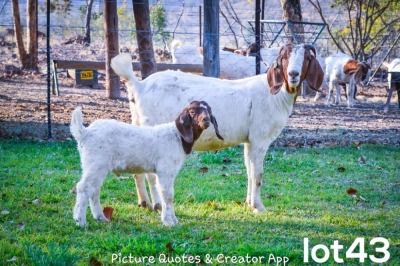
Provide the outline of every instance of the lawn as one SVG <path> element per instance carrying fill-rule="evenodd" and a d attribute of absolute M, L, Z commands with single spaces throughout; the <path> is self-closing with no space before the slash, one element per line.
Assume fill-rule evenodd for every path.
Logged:
<path fill-rule="evenodd" d="M 327 260 L 323 265 L 337 265 L 337 260 L 344 259 L 345 265 L 361 265 L 360 258 L 366 256 L 364 265 L 371 265 L 372 261 L 390 255 L 386 265 L 400 265 L 400 147 L 374 146 L 360 146 L 321 148 L 271 148 L 265 159 L 264 186 L 262 190 L 262 199 L 269 212 L 254 215 L 244 204 L 247 184 L 241 147 L 230 148 L 216 153 L 194 153 L 190 155 L 176 180 L 175 191 L 175 211 L 180 223 L 174 229 L 162 226 L 159 213 L 137 207 L 134 183 L 131 176 L 116 176 L 111 173 L 104 183 L 101 196 L 103 207 L 110 206 L 115 209 L 110 223 L 95 222 L 88 211 L 88 225 L 84 228 L 78 228 L 72 218 L 72 211 L 75 201 L 75 185 L 81 174 L 78 153 L 74 142 L 30 142 L 8 141 L 0 143 L 0 185 L 1 189 L 0 222 L 0 265 L 88 265 L 90 261 L 93 265 L 126 264 L 140 262 L 157 265 L 190 263 L 242 265 L 251 262 L 276 265 L 279 259 L 288 260 L 289 265 L 304 265 L 306 257 L 313 266 L 317 260 Z M 344 258 L 353 255 L 357 258 Z M 370 244 L 374 238 L 377 242 Z"/>

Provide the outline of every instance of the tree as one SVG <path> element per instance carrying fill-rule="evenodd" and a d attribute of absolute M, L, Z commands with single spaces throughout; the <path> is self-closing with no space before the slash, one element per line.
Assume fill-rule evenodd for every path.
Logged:
<path fill-rule="evenodd" d="M 334 0 L 331 6 L 332 8 L 339 7 L 343 9 L 347 17 L 347 25 L 341 25 L 334 27 L 328 20 L 328 14 L 323 12 L 321 7 L 320 0 L 308 0 L 317 11 L 323 21 L 327 25 L 326 29 L 334 44 L 341 52 L 347 53 L 357 60 L 364 60 L 371 59 L 381 48 L 389 36 L 398 33 L 400 29 L 400 17 L 397 13 L 400 8 L 400 2 L 396 0 Z"/>
<path fill-rule="evenodd" d="M 282 7 L 283 11 L 283 15 L 282 19 L 285 21 L 294 22 L 301 22 L 303 21 L 302 16 L 302 12 L 301 7 L 300 0 L 280 0 L 281 2 Z M 292 26 L 292 28 L 296 35 L 297 42 L 300 43 L 304 42 L 304 29 L 302 24 L 296 24 Z M 289 29 L 286 29 L 286 33 L 290 36 L 291 34 Z"/>
<path fill-rule="evenodd" d="M 92 12 L 92 8 L 94 0 L 87 0 L 86 3 L 87 8 L 86 9 L 86 15 L 85 30 L 85 34 L 84 41 L 86 44 L 90 44 L 91 42 L 91 28 L 90 28 Z"/>
<path fill-rule="evenodd" d="M 106 97 L 113 99 L 118 99 L 120 96 L 120 79 L 110 66 L 111 60 L 114 57 L 119 54 L 118 31 L 118 25 L 117 4 L 117 0 L 108 0 L 104 2 L 104 16 L 105 20 L 104 27 L 105 25 L 106 55 Z"/>
<path fill-rule="evenodd" d="M 133 0 L 133 9 L 136 27 L 136 35 L 138 44 L 139 52 L 139 57 L 141 65 L 141 70 L 142 78 L 144 79 L 151 74 L 157 72 L 157 67 L 154 55 L 153 45 L 152 38 L 150 21 L 150 17 L 149 4 L 148 0 Z"/>
<path fill-rule="evenodd" d="M 28 50 L 25 49 L 25 44 L 23 38 L 23 28 L 21 22 L 18 0 L 12 0 L 14 23 L 14 29 L 15 36 L 17 43 L 18 51 L 23 70 L 24 69 L 31 69 L 38 70 L 38 0 L 27 0 L 27 22 L 28 26 L 27 37 L 27 44 Z"/>

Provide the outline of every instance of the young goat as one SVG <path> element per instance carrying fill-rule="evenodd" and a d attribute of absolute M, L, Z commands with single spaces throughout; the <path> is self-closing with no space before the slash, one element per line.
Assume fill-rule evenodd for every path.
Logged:
<path fill-rule="evenodd" d="M 86 212 L 88 200 L 94 218 L 101 221 L 107 221 L 100 204 L 100 189 L 107 174 L 113 172 L 117 174 L 124 173 L 152 173 L 156 174 L 157 191 L 161 197 L 161 204 L 162 208 L 161 219 L 165 226 L 174 226 L 178 222 L 174 212 L 173 202 L 174 192 L 174 181 L 186 157 L 191 151 L 194 141 L 198 139 L 203 130 L 207 129 L 212 122 L 216 133 L 219 137 L 218 126 L 209 106 L 206 102 L 192 101 L 188 107 L 183 110 L 173 122 L 152 127 L 139 127 L 114 120 L 97 120 L 86 129 L 83 125 L 82 109 L 78 108 L 72 113 L 71 132 L 78 143 L 78 149 L 80 154 L 83 173 L 81 179 L 77 185 L 77 196 L 76 203 L 73 213 L 73 217 L 79 226 L 84 226 L 86 222 Z"/>
<path fill-rule="evenodd" d="M 292 111 L 296 96 L 301 84 L 305 79 L 312 88 L 320 88 L 323 78 L 323 72 L 315 57 L 316 53 L 315 48 L 309 45 L 285 45 L 281 49 L 273 65 L 269 68 L 268 73 L 238 80 L 224 80 L 175 71 L 158 72 L 141 81 L 136 78 L 132 68 L 131 56 L 122 53 L 113 59 L 111 65 L 115 72 L 123 78 L 129 81 L 127 84 L 133 123 L 139 125 L 154 125 L 162 123 L 172 118 L 177 111 L 193 99 L 206 100 L 213 108 L 213 112 L 220 120 L 219 129 L 224 140 L 218 140 L 210 130 L 206 130 L 192 148 L 196 150 L 216 150 L 244 143 L 245 163 L 247 169 L 248 183 L 248 189 L 246 203 L 252 207 L 255 212 L 265 211 L 260 194 L 262 185 L 263 161 L 270 144 L 277 138 L 283 129 Z M 150 206 L 149 198 L 145 188 L 144 175 L 136 176 L 139 201 L 141 205 Z M 152 193 L 154 207 L 157 203 L 157 199 Z M 149 175 L 149 184 L 151 180 Z"/>

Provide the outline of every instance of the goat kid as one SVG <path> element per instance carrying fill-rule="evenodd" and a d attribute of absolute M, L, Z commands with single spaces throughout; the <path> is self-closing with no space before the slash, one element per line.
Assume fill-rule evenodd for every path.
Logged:
<path fill-rule="evenodd" d="M 152 127 L 139 127 L 114 120 L 97 120 L 86 129 L 83 125 L 83 117 L 80 107 L 72 113 L 71 132 L 78 143 L 78 149 L 80 154 L 83 173 L 81 179 L 76 186 L 77 194 L 76 202 L 73 212 L 73 217 L 79 226 L 84 226 L 86 222 L 86 209 L 89 200 L 92 214 L 95 220 L 108 221 L 103 213 L 100 202 L 100 190 L 106 175 L 111 172 L 118 174 L 123 173 L 131 173 L 135 174 L 148 173 L 156 173 L 156 189 L 160 196 L 162 209 L 161 216 L 162 223 L 167 226 L 173 226 L 178 222 L 174 212 L 173 202 L 174 194 L 174 181 L 186 157 L 190 152 L 194 143 L 205 129 L 209 127 L 210 123 L 214 124 L 215 130 L 219 135 L 216 120 L 212 114 L 211 109 L 205 101 L 192 101 L 188 107 L 181 111 L 177 118 L 172 122 Z"/>
<path fill-rule="evenodd" d="M 370 66 L 365 62 L 359 62 L 353 59 L 348 55 L 341 53 L 337 53 L 339 54 L 326 58 L 326 65 L 325 78 L 329 84 L 329 87 L 327 95 L 326 104 L 329 107 L 331 103 L 331 94 L 335 92 L 335 96 L 334 101 L 336 105 L 339 104 L 340 100 L 341 84 L 346 84 L 346 90 L 348 106 L 350 108 L 354 107 L 354 97 L 355 93 L 356 85 L 361 82 L 365 85 L 368 81 L 370 74 Z"/>
<path fill-rule="evenodd" d="M 246 202 L 256 212 L 266 211 L 260 196 L 262 186 L 263 160 L 270 145 L 279 135 L 283 129 L 292 111 L 296 96 L 302 81 L 306 80 L 312 88 L 319 88 L 323 79 L 323 72 L 315 57 L 316 53 L 314 47 L 307 45 L 287 45 L 282 47 L 273 66 L 269 68 L 268 73 L 238 80 L 224 80 L 175 71 L 156 72 L 141 82 L 136 78 L 132 69 L 130 56 L 126 54 L 121 54 L 112 59 L 111 65 L 115 72 L 127 81 L 133 123 L 139 125 L 155 125 L 167 121 L 177 113 L 179 109 L 193 99 L 198 99 L 206 101 L 213 107 L 213 113 L 220 119 L 219 131 L 225 140 L 218 140 L 210 130 L 205 130 L 201 136 L 196 142 L 193 149 L 202 151 L 222 149 L 244 143 L 244 156 L 248 179 L 248 186 Z M 145 175 L 136 175 L 135 179 L 140 205 L 151 206 L 145 185 Z M 150 191 L 153 201 L 153 206 L 157 205 L 159 201 L 153 187 L 153 177 L 149 174 Z"/>

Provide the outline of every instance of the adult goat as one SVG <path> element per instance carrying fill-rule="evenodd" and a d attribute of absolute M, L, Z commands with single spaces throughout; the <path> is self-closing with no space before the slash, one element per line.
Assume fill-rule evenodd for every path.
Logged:
<path fill-rule="evenodd" d="M 139 125 L 156 125 L 173 119 L 185 105 L 194 99 L 207 101 L 213 108 L 213 114 L 219 118 L 219 131 L 225 140 L 219 140 L 211 130 L 205 130 L 192 149 L 201 151 L 222 149 L 244 143 L 244 156 L 248 179 L 248 188 L 246 202 L 257 212 L 266 210 L 261 200 L 260 192 L 262 184 L 263 160 L 270 145 L 279 135 L 283 129 L 292 111 L 296 96 L 303 80 L 307 80 L 308 84 L 313 88 L 319 88 L 323 79 L 323 72 L 315 57 L 316 53 L 315 48 L 309 45 L 297 45 L 287 44 L 281 48 L 277 58 L 266 74 L 259 75 L 239 80 L 224 80 L 175 71 L 158 72 L 141 81 L 136 78 L 131 66 L 131 59 L 129 55 L 121 54 L 113 59 L 111 65 L 115 72 L 127 81 L 133 123 Z M 136 176 L 136 184 L 138 192 L 139 204 L 149 206 L 150 202 L 145 186 L 145 176 Z M 153 200 L 153 207 L 159 206 L 159 198 L 154 188 L 155 178 L 149 175 L 150 190 Z"/>

